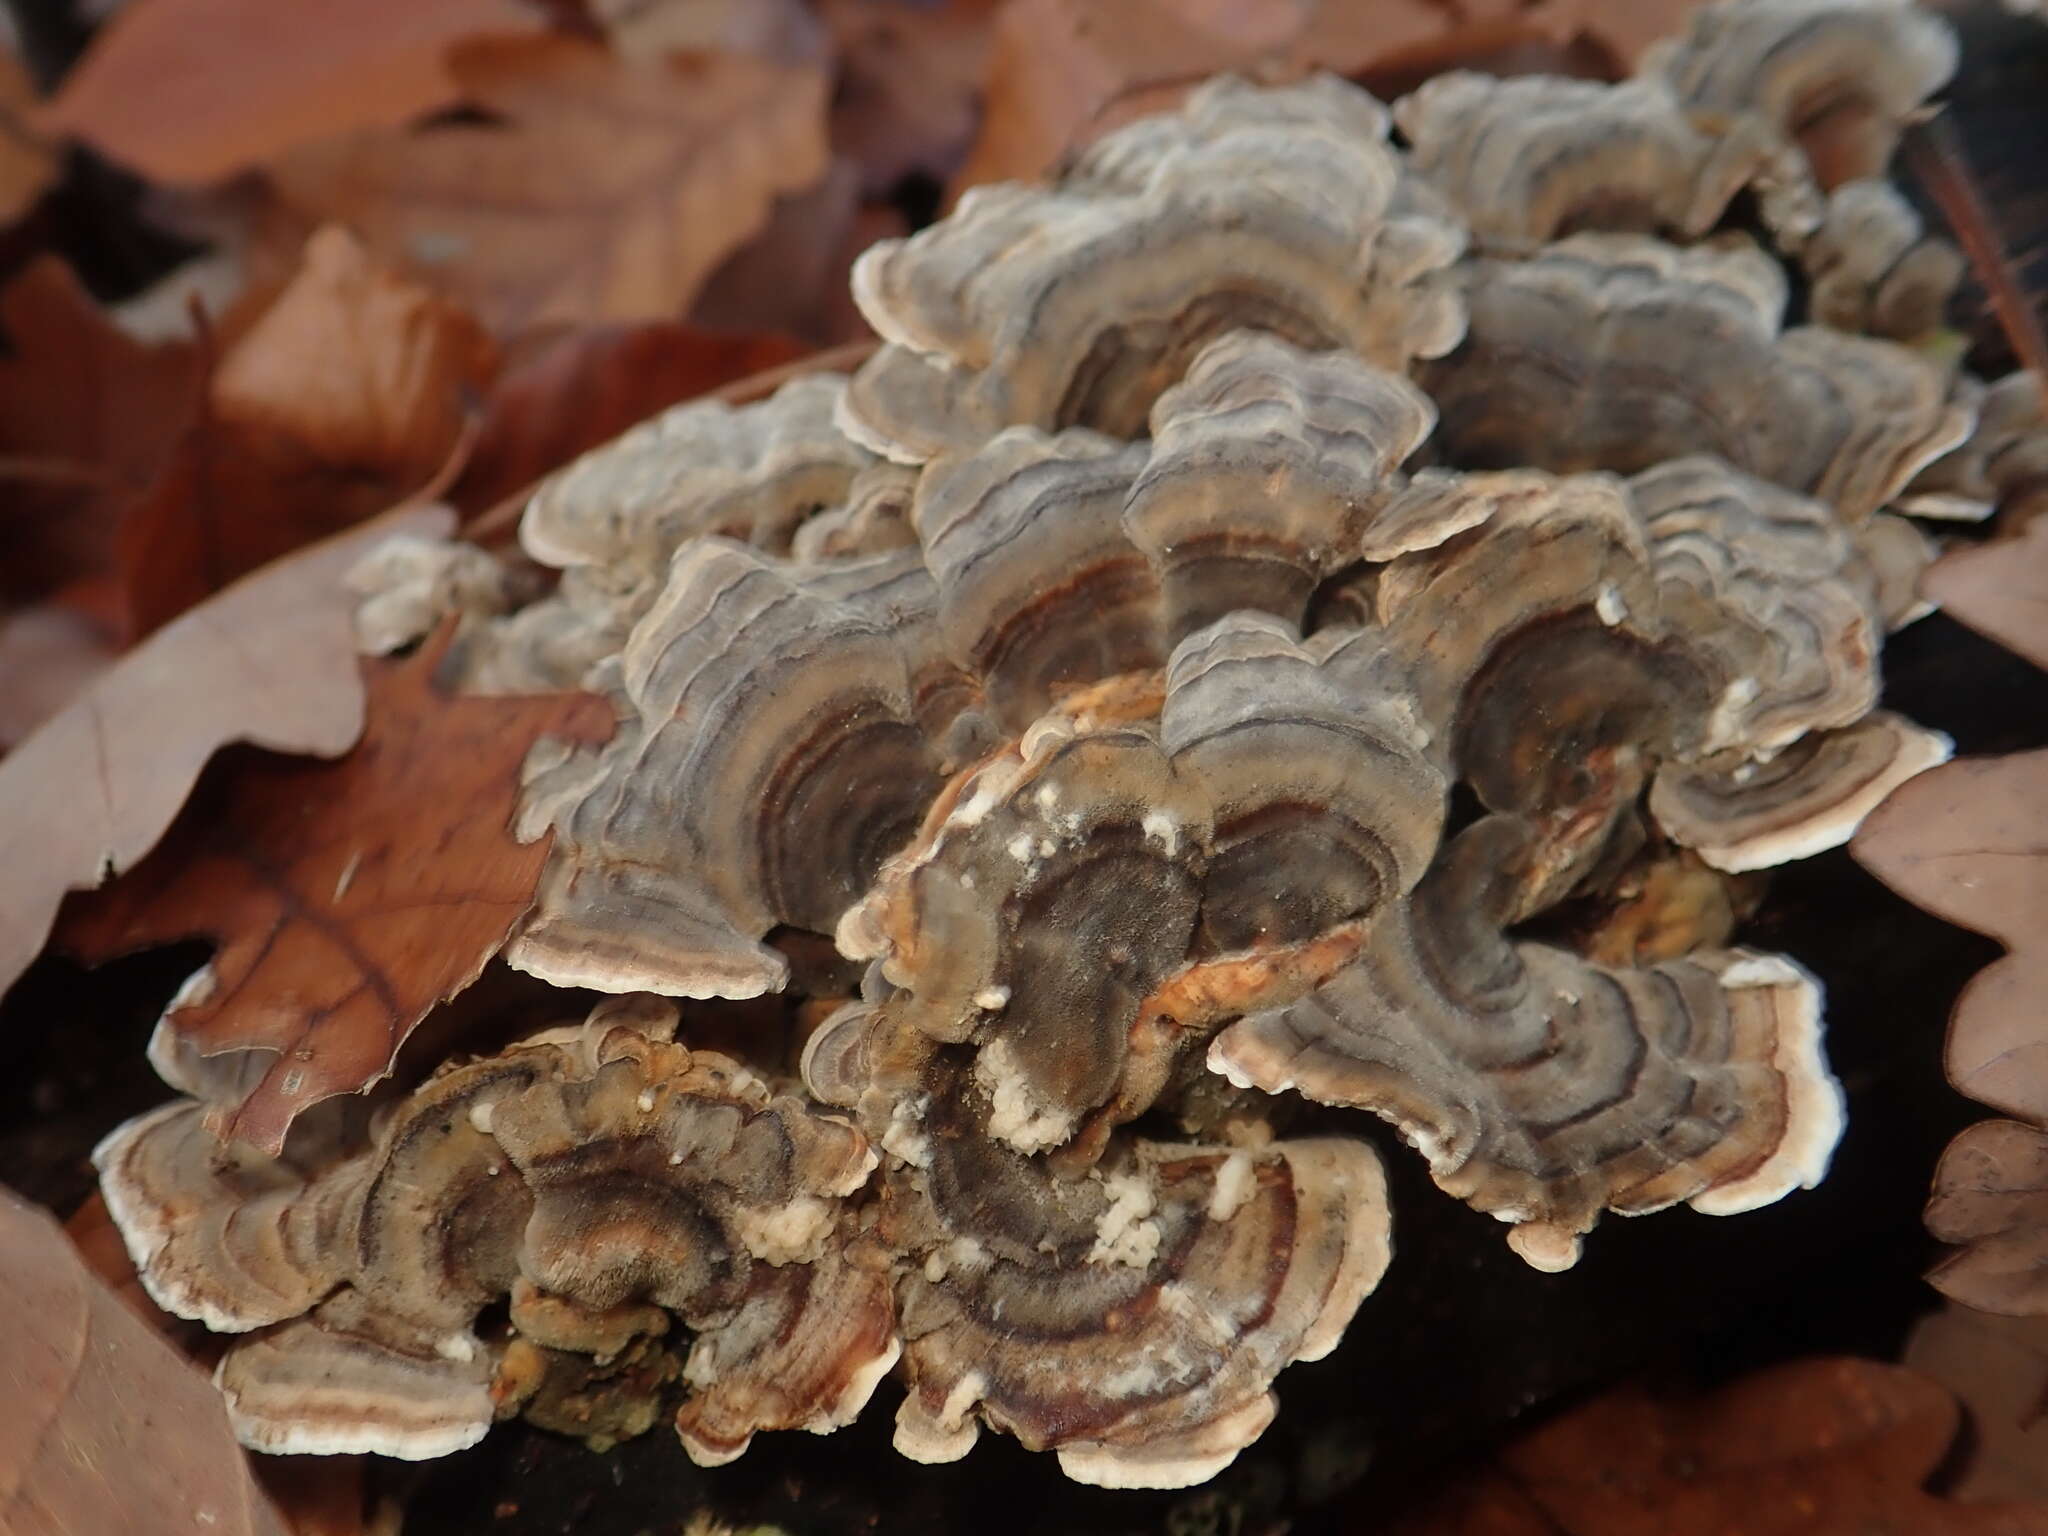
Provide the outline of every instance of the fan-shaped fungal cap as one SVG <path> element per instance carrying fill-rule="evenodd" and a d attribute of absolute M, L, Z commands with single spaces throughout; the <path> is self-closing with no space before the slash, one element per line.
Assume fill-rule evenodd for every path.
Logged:
<path fill-rule="evenodd" d="M 853 295 L 887 344 L 853 379 L 841 419 L 854 438 L 892 457 L 915 461 L 980 442 L 1007 425 L 1089 426 L 1120 437 L 1137 434 L 1153 402 L 1209 340 L 1234 328 L 1263 328 L 1310 349 L 1344 347 L 1390 370 L 1448 349 L 1463 328 L 1455 294 L 1439 275 L 1463 242 L 1458 227 L 1400 194 L 1401 168 L 1385 141 L 1385 112 L 1359 90 L 1328 77 L 1274 92 L 1223 79 L 1198 89 L 1177 116 L 1142 121 L 1097 143 L 1054 188 L 1001 185 L 970 190 L 952 217 L 904 241 L 881 241 L 854 266 Z"/>
<path fill-rule="evenodd" d="M 704 539 L 682 552 L 657 603 L 634 630 L 619 662 L 618 682 L 626 716 L 604 750 L 531 761 L 521 830 L 534 837 L 552 823 L 557 834 L 532 917 L 506 950 L 510 962 L 560 985 L 741 998 L 781 987 L 787 962 L 757 940 L 779 922 L 827 931 L 867 884 L 882 857 L 907 837 L 937 786 L 937 759 L 918 723 L 906 632 L 925 621 L 914 596 L 931 588 L 912 556 L 883 556 L 863 567 L 880 587 L 909 577 L 910 606 L 861 601 L 726 540 Z"/>
<path fill-rule="evenodd" d="M 1467 267 L 1468 337 L 1455 353 L 1425 368 L 1422 381 L 1441 411 L 1438 440 L 1453 463 L 1479 467 L 1529 465 L 1555 470 L 1608 469 L 1628 474 L 1683 455 L 1712 453 L 1743 470 L 1827 502 L 1851 523 L 1863 520 L 1893 496 L 1921 467 L 1962 440 L 1971 426 L 1969 410 L 1951 400 L 1947 376 L 1932 362 L 1895 344 L 1814 327 L 1777 332 L 1786 290 L 1780 269 L 1755 248 L 1677 248 L 1640 236 L 1586 235 L 1558 242 L 1524 262 L 1477 260 Z"/>
<path fill-rule="evenodd" d="M 1751 117 L 1803 150 L 1824 187 L 1882 173 L 1910 116 L 1954 73 L 1958 44 L 1946 24 L 1911 0 L 1718 0 L 1691 10 L 1686 32 L 1645 52 L 1638 74 L 1664 78 L 1700 127 L 1712 133 Z"/>
<path fill-rule="evenodd" d="M 1960 250 L 1946 240 L 1926 236 L 1919 214 L 1892 183 L 1861 178 L 1838 186 L 1830 196 L 1821 226 L 1798 254 L 1811 283 L 1810 308 L 1818 322 L 1838 329 L 1912 343 L 1931 337 L 1944 323 L 1947 306 L 1966 269 Z"/>
<path fill-rule="evenodd" d="M 1636 79 L 1616 85 L 1538 75 L 1506 78 L 1459 71 L 1435 77 L 1394 104 L 1392 115 L 1410 144 L 1412 167 L 1445 195 L 1484 248 L 1513 252 L 1583 230 L 1634 231 L 1690 240 L 1710 231 L 1736 195 L 1754 182 L 1800 181 L 1803 164 L 1787 175 L 1786 158 L 1773 135 L 1745 119 L 1712 136 L 1695 129 L 1661 78 Z"/>
<path fill-rule="evenodd" d="M 904 1276 L 903 1313 L 909 1392 L 897 1418 L 896 1448 L 921 1462 L 951 1460 L 967 1452 L 982 1418 L 1035 1448 L 1055 1448 L 1069 1477 L 1109 1487 L 1178 1487 L 1212 1477 L 1263 1431 L 1275 1411 L 1269 1383 L 1286 1363 L 1326 1355 L 1385 1269 L 1390 1253 L 1383 1179 L 1375 1155 L 1363 1143 L 1333 1139 L 1282 1143 L 1262 1151 L 1136 1145 L 1126 1163 L 1076 1186 L 1044 1185 L 1038 1220 L 1015 1231 L 1050 1248 L 1014 1258 L 964 1236 L 933 1245 L 925 1262 Z M 1003 1213 L 1009 1224 L 1030 1216 L 1026 1207 Z"/>
<path fill-rule="evenodd" d="M 1214 342 L 1196 357 L 1185 378 L 1162 393 L 1151 412 L 1152 452 L 1129 492 L 1123 525 L 1160 571 L 1169 632 L 1176 639 L 1236 609 L 1256 608 L 1299 622 L 1316 581 L 1356 557 L 1361 535 L 1401 483 L 1397 468 L 1425 439 L 1435 419 L 1431 403 L 1405 379 L 1373 368 L 1346 351 L 1307 354 L 1268 334 L 1237 331 Z"/>
<path fill-rule="evenodd" d="M 554 567 L 632 565 L 657 582 L 671 554 L 690 538 L 714 534 L 785 554 L 795 530 L 812 510 L 838 502 L 870 458 L 832 425 L 846 379 L 819 373 L 792 381 L 765 400 L 733 408 L 717 401 L 688 402 L 671 408 L 578 459 L 543 482 L 529 501 L 520 525 L 520 543 L 533 558 Z"/>
<path fill-rule="evenodd" d="M 245 1441 L 268 1450 L 434 1456 L 473 1442 L 518 1394 L 497 1376 L 501 1344 L 473 1330 L 480 1308 L 515 1290 L 514 1320 L 548 1349 L 586 1351 L 601 1369 L 637 1337 L 665 1327 L 653 1303 L 697 1331 L 685 1377 L 693 1390 L 680 1427 L 693 1455 L 730 1460 L 756 1429 L 844 1423 L 897 1352 L 886 1274 L 849 1259 L 839 1202 L 866 1182 L 875 1158 L 858 1132 L 775 1095 L 733 1061 L 649 1038 L 674 1027 L 674 1011 L 602 1006 L 588 1024 L 440 1074 L 394 1109 L 369 1146 L 317 1168 L 276 1166 L 263 1186 L 195 1155 L 201 1107 L 184 1100 L 117 1133 L 101 1154 L 127 1192 L 124 1225 L 164 1237 L 137 1249 L 145 1277 L 178 1310 L 274 1324 L 230 1348 L 218 1375 Z"/>
<path fill-rule="evenodd" d="M 2028 518 L 2048 506 L 2048 412 L 2044 412 L 2041 381 L 2031 369 L 2022 369 L 1987 386 L 1967 386 L 1977 419 L 1969 438 L 1952 452 L 1928 466 L 1914 481 L 1900 503 L 1901 510 L 1923 517 L 1975 521 L 2001 509 L 2013 520 Z"/>
<path fill-rule="evenodd" d="M 1826 507 L 1703 456 L 1668 462 L 1630 479 L 1630 497 L 1648 535 L 1663 622 L 1719 656 L 1722 693 L 1700 751 L 1738 743 L 1752 753 L 1774 750 L 1811 730 L 1851 724 L 1876 704 L 1876 661 L 1884 616 L 1863 553 Z"/>
<path fill-rule="evenodd" d="M 254 1155 L 241 1143 L 223 1144 L 205 1129 L 203 1107 L 181 1098 L 122 1124 L 93 1151 L 104 1197 L 144 1286 L 160 1307 L 176 1316 L 197 1319 L 216 1332 L 243 1333 L 305 1312 L 331 1291 L 346 1273 L 343 1234 L 362 1178 L 338 1166 L 343 1160 L 332 1111 L 300 1117 L 283 1158 Z"/>
<path fill-rule="evenodd" d="M 1950 758 L 1951 740 L 1885 711 L 1876 711 L 1845 727 L 1806 735 L 1762 762 L 1735 756 L 1693 764 L 1670 764 L 1656 776 L 1649 799 L 1649 812 L 1669 839 L 1695 850 L 1707 863 L 1729 872 L 1762 868 L 1808 857 L 1847 842 L 1866 818 L 1898 784 Z"/>
<path fill-rule="evenodd" d="M 1820 1178 L 1841 1126 L 1840 1095 L 1820 1056 L 1819 986 L 1786 960 L 1737 952 L 1705 952 L 1640 970 L 1611 970 L 1546 946 L 1508 941 L 1499 931 L 1540 848 L 1526 823 L 1492 816 L 1464 831 L 1410 902 L 1393 907 L 1374 924 L 1362 955 L 1305 999 L 1232 1025 L 1211 1046 L 1210 1065 L 1236 1082 L 1369 1109 L 1394 1123 L 1427 1158 L 1438 1185 L 1514 1225 L 1513 1246 L 1537 1268 L 1566 1268 L 1601 1209 L 1637 1214 L 1682 1201 L 1719 1213 L 1766 1203 Z"/>
<path fill-rule="evenodd" d="M 530 575 L 502 562 L 476 546 L 457 540 L 398 534 L 372 549 L 345 574 L 344 583 L 359 599 L 354 617 L 358 649 L 368 655 L 387 655 L 422 638 L 447 616 L 476 620 L 499 616 L 529 600 L 536 591 Z"/>
<path fill-rule="evenodd" d="M 1077 428 L 1051 436 L 1027 427 L 1000 432 L 975 452 L 944 456 L 929 465 L 919 482 L 911 513 L 925 565 L 936 583 L 936 629 L 950 657 L 980 680 L 992 715 L 1007 734 L 1018 731 L 1050 706 L 1057 690 L 1163 664 L 1167 647 L 1157 574 L 1123 529 L 1121 511 L 1144 451 Z"/>

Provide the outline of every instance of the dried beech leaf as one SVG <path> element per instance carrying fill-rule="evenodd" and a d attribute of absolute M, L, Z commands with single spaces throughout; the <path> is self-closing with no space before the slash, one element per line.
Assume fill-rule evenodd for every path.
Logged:
<path fill-rule="evenodd" d="M 55 152 L 26 121 L 37 100 L 33 84 L 14 50 L 0 47 L 0 222 L 10 222 L 28 210 L 56 177 L 60 166 Z"/>
<path fill-rule="evenodd" d="M 65 891 L 94 887 L 144 855 L 170 824 L 208 757 L 227 742 L 246 740 L 281 752 L 341 753 L 358 738 L 364 719 L 364 693 L 352 654 L 351 599 L 339 579 L 367 548 L 393 533 L 444 534 L 452 523 L 446 512 L 410 507 L 264 569 L 180 617 L 119 661 L 0 763 L 0 987 L 12 983 L 40 949 Z"/>
<path fill-rule="evenodd" d="M 2019 538 L 1954 550 L 1929 569 L 1922 580 L 1922 594 L 1952 616 L 2038 665 L 2048 669 L 2048 517 L 2029 520 Z"/>
<path fill-rule="evenodd" d="M 2048 1131 L 2006 1120 L 1992 1120 L 1966 1128 L 1944 1149 L 1925 1217 L 1935 1237 L 1963 1246 L 1930 1273 L 1932 1284 L 1956 1301 L 1987 1312 L 2048 1317 Z"/>
<path fill-rule="evenodd" d="M 740 54 L 692 56 L 634 65 L 585 40 L 554 36 L 470 41 L 447 55 L 465 99 L 492 116 L 491 123 L 431 124 L 415 130 L 374 130 L 309 147 L 279 162 L 273 173 L 284 205 L 304 218 L 347 222 L 387 261 L 413 265 L 505 334 L 535 323 L 671 318 L 683 311 L 713 267 L 763 225 L 775 196 L 811 184 L 825 170 L 825 80 L 820 69 L 769 64 Z"/>
<path fill-rule="evenodd" d="M 528 906 L 547 851 L 545 841 L 522 846 L 510 831 L 522 759 L 538 735 L 600 740 L 610 728 L 610 708 L 590 694 L 451 699 L 431 683 L 442 647 L 430 645 L 405 663 L 363 663 L 371 699 L 362 740 L 334 763 L 247 755 L 222 776 L 218 803 L 202 796 L 151 858 L 66 917 L 59 940 L 97 961 L 141 946 L 207 933 L 222 941 L 200 984 L 190 984 L 167 1016 L 167 1025 L 200 1056 L 257 1049 L 277 1054 L 242 1103 L 226 1107 L 223 1130 L 275 1154 L 294 1115 L 321 1098 L 359 1090 L 386 1072 L 398 1045 L 430 1007 L 472 981 Z"/>
<path fill-rule="evenodd" d="M 496 347 L 467 312 L 383 268 L 345 231 L 328 227 L 308 240 L 297 275 L 212 374 L 202 414 L 180 440 L 163 477 L 123 517 L 117 545 L 132 631 L 144 634 L 237 576 L 427 488 L 461 444 L 469 399 L 488 385 L 497 366 Z"/>
<path fill-rule="evenodd" d="M 1937 917 L 1997 938 L 2013 951 L 1974 977 L 1958 1001 L 1949 1031 L 1946 1061 L 1950 1079 L 1960 1091 L 1997 1109 L 2038 1121 L 2048 1120 L 2048 1037 L 2040 1028 L 2040 1001 L 2048 992 L 2048 750 L 1946 764 L 1904 784 L 1868 819 L 1850 846 L 1855 858 L 1885 883 Z"/>
<path fill-rule="evenodd" d="M 488 397 L 483 427 L 453 498 L 465 511 L 479 512 L 660 410 L 738 379 L 794 360 L 804 349 L 781 335 L 714 332 L 674 321 L 586 327 L 543 339 L 509 364 Z"/>
<path fill-rule="evenodd" d="M 0 534 L 9 556 L 0 570 L 0 598 L 18 602 L 47 595 L 63 585 L 98 576 L 112 566 L 115 526 L 122 506 L 152 483 L 190 416 L 201 387 L 200 361 L 190 345 L 141 345 L 111 324 L 62 261 L 44 256 L 24 268 L 0 294 L 0 317 L 11 351 L 0 363 Z"/>
<path fill-rule="evenodd" d="M 121 10 L 65 81 L 45 120 L 53 130 L 74 135 L 155 181 L 207 183 L 256 166 L 300 144 L 358 128 L 397 124 L 454 100 L 459 90 L 443 59 L 450 43 L 481 33 L 532 31 L 544 19 L 542 11 L 513 0 L 302 0 L 287 7 L 260 0 L 159 0 Z"/>
<path fill-rule="evenodd" d="M 2018 1319 L 1989 1316 L 1953 1302 L 1920 1321 L 1909 1337 L 1902 1357 L 1906 1366 L 1935 1378 L 1957 1395 L 1969 1416 L 1971 1432 L 1952 1491 L 1959 1498 L 1974 1500 L 2025 1499 L 2048 1501 L 2048 1385 L 2048 1319 Z"/>
<path fill-rule="evenodd" d="M 1734 1531 L 1756 1536 L 2030 1536 L 2048 1530 L 2048 1511 L 2038 1506 L 1954 1503 L 1920 1491 L 1958 1432 L 1956 1403 L 1939 1385 L 1904 1368 L 1853 1359 L 1819 1359 L 1774 1367 L 1694 1402 L 1664 1402 L 1635 1387 L 1613 1392 L 1557 1418 L 1510 1445 L 1483 1472 L 1394 1529 L 1417 1536 L 1715 1536 Z"/>
<path fill-rule="evenodd" d="M 0 1190 L 0 1386 L 9 1410 L 0 1416 L 0 1531 L 9 1536 L 80 1536 L 87 1532 L 206 1531 L 213 1536 L 284 1536 L 285 1528 L 254 1482 L 216 1390 L 91 1275 L 51 1218 L 12 1194 Z"/>

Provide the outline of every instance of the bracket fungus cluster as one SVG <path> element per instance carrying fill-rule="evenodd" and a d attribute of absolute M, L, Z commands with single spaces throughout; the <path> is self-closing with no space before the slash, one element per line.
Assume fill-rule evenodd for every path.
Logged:
<path fill-rule="evenodd" d="M 258 1447 L 429 1455 L 469 1443 L 510 1412 L 608 1437 L 644 1428 L 665 1395 L 694 1458 L 727 1460 L 759 1429 L 840 1425 L 894 1372 L 904 1454 L 949 1460 L 992 1426 L 1098 1484 L 1172 1486 L 1210 1476 L 1265 1427 L 1281 1369 L 1331 1351 L 1390 1261 L 1390 1217 L 1377 1154 L 1333 1112 L 1296 1136 L 1302 1100 L 1387 1120 L 1449 1193 L 1498 1218 L 1530 1264 L 1565 1269 L 1602 1212 L 1746 1211 L 1820 1179 L 1843 1123 L 1815 981 L 1791 959 L 1734 946 L 1728 880 L 1841 843 L 1890 787 L 1946 755 L 1946 741 L 1876 707 L 1884 635 L 1911 618 L 1931 543 L 1900 512 L 1969 512 L 1991 451 L 1970 441 L 1982 389 L 1921 348 L 1958 267 L 1878 182 L 1900 127 L 1954 62 L 1941 26 L 1893 0 L 1720 0 L 1623 84 L 1447 76 L 1388 109 L 1336 79 L 1265 90 L 1224 79 L 1094 145 L 1056 185 L 980 188 L 936 227 L 867 252 L 853 287 L 884 345 L 853 377 L 804 377 L 754 405 L 682 405 L 556 475 L 531 498 L 521 542 L 559 581 L 535 598 L 458 548 L 415 550 L 361 573 L 375 645 L 459 614 L 449 669 L 475 691 L 585 686 L 614 700 L 620 726 L 603 748 L 542 747 L 528 760 L 522 831 L 554 835 L 547 876 L 506 958 L 546 983 L 619 995 L 566 1026 L 308 1112 L 277 1161 L 210 1144 L 198 1097 L 124 1127 L 99 1153 L 110 1206 L 159 1301 L 239 1337 L 220 1372 L 240 1433 Z M 1582 936 L 1643 890 L 1686 891 L 1687 909 L 1618 949 Z M 1784 324 L 1794 282 L 1815 295 L 1810 324 Z"/>

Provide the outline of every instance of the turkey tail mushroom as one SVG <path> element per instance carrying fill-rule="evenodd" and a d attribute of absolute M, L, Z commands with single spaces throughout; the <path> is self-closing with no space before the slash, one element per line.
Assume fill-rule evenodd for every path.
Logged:
<path fill-rule="evenodd" d="M 1553 947 L 1509 941 L 1501 931 L 1516 913 L 1533 832 L 1520 818 L 1486 817 L 1458 836 L 1415 896 L 1375 924 L 1362 957 L 1303 1000 L 1235 1023 L 1212 1044 L 1209 1065 L 1238 1084 L 1369 1109 L 1392 1122 L 1427 1158 L 1439 1186 L 1512 1225 L 1511 1246 L 1536 1268 L 1563 1269 L 1577 1260 L 1580 1238 L 1604 1208 L 1635 1215 L 1683 1201 L 1716 1214 L 1748 1209 L 1819 1181 L 1842 1127 L 1841 1095 L 1820 1054 L 1820 987 L 1781 957 L 1712 950 L 1635 971 L 1601 967 Z"/>
<path fill-rule="evenodd" d="M 1400 162 L 1386 142 L 1385 110 L 1362 93 L 1326 76 L 1286 90 L 1262 91 L 1230 78 L 1197 89 L 1178 115 L 1141 121 L 1100 141 L 1052 188 L 1007 184 L 971 189 L 952 217 L 905 240 L 880 241 L 854 265 L 853 296 L 886 345 L 851 381 L 839 419 L 850 437 L 882 454 L 914 463 L 981 442 L 1007 426 L 1087 427 L 1121 438 L 1138 434 L 1153 403 L 1209 341 L 1233 329 L 1263 329 L 1306 349 L 1343 348 L 1392 371 L 1447 350 L 1462 332 L 1462 311 L 1442 269 L 1458 254 L 1464 235 L 1453 221 L 1403 195 Z"/>
<path fill-rule="evenodd" d="M 255 1331 L 229 1348 L 217 1373 L 244 1442 L 276 1452 L 370 1451 L 403 1458 L 438 1456 L 480 1439 L 494 1419 L 518 1410 L 537 1386 L 521 1353 L 582 1351 L 584 1373 L 616 1367 L 637 1339 L 660 1337 L 672 1312 L 696 1334 L 683 1375 L 691 1390 L 678 1428 L 699 1460 L 731 1460 L 757 1429 L 836 1426 L 855 1413 L 898 1352 L 885 1265 L 857 1262 L 843 1202 L 867 1182 L 876 1158 L 859 1132 L 769 1088 L 728 1058 L 667 1043 L 674 1010 L 601 1005 L 588 1023 L 441 1073 L 396 1106 L 369 1146 L 300 1172 L 294 1201 L 279 1208 L 282 1168 L 262 1187 L 194 1156 L 202 1109 L 185 1100 L 111 1138 L 100 1153 L 106 1175 L 167 1239 L 137 1253 L 146 1284 L 186 1315 L 229 1315 Z M 483 1307 L 510 1295 L 515 1339 L 475 1331 Z M 640 1390 L 655 1393 L 668 1373 L 655 1371 Z"/>
<path fill-rule="evenodd" d="M 1972 413 L 1952 399 L 1949 378 L 1937 364 L 1893 343 L 1816 327 L 1779 331 L 1786 293 L 1782 269 L 1756 248 L 1674 247 L 1640 236 L 1582 234 L 1547 247 L 1525 261 L 1476 260 L 1465 269 L 1470 326 L 1463 346 L 1423 370 L 1422 381 L 1442 413 L 1437 440 L 1453 463 L 1467 467 L 1535 466 L 1556 471 L 1603 469 L 1627 474 L 1685 455 L 1711 453 L 1746 471 L 1830 504 L 1844 520 L 1859 524 L 1899 492 L 1918 471 L 1967 437 Z"/>

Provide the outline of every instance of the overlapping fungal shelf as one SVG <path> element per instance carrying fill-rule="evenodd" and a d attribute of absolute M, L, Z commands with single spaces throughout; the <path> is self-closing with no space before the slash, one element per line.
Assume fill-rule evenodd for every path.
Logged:
<path fill-rule="evenodd" d="M 243 1437 L 264 1449 L 440 1454 L 513 1412 L 607 1437 L 643 1429 L 668 1394 L 692 1457 L 728 1460 L 759 1430 L 843 1424 L 892 1369 L 905 1386 L 896 1443 L 915 1460 L 956 1458 L 991 1427 L 1108 1486 L 1176 1486 L 1214 1474 L 1272 1418 L 1276 1374 L 1388 1319 L 1363 1306 L 1391 1257 L 1379 1161 L 1361 1138 L 1287 1133 L 1298 1099 L 1380 1116 L 1536 1267 L 1566 1269 L 1603 1212 L 1744 1211 L 1819 1181 L 1843 1123 L 1817 984 L 1793 959 L 1731 946 L 1728 879 L 1840 844 L 1888 788 L 1946 755 L 1943 739 L 1875 708 L 1884 635 L 1913 616 L 1931 540 L 1898 514 L 1982 512 L 2026 412 L 1961 376 L 1923 348 L 1959 266 L 1879 179 L 1901 126 L 1954 63 L 1941 25 L 1893 0 L 1722 0 L 1621 85 L 1450 75 L 1391 107 L 1331 78 L 1266 91 L 1225 79 L 1093 146 L 1056 185 L 980 188 L 934 228 L 866 254 L 854 290 L 884 345 L 854 376 L 802 378 L 757 405 L 682 405 L 554 476 L 531 500 L 521 540 L 560 581 L 535 601 L 461 547 L 397 550 L 364 572 L 366 640 L 383 648 L 458 612 L 455 665 L 470 688 L 592 687 L 617 701 L 619 730 L 602 749 L 542 748 L 528 764 L 523 830 L 555 838 L 537 905 L 506 955 L 553 985 L 623 995 L 588 1019 L 306 1117 L 278 1162 L 210 1145 L 198 1097 L 125 1126 L 99 1154 L 108 1200 L 157 1299 L 238 1338 L 220 1376 Z M 804 1040 L 735 1027 L 737 1000 L 780 995 Z M 1555 934 L 1632 902 L 1628 940 L 1562 948 Z M 1683 892 L 1672 921 L 1643 920 L 1644 892 Z M 1793 284 L 1811 295 L 1809 324 L 1784 323 Z"/>

